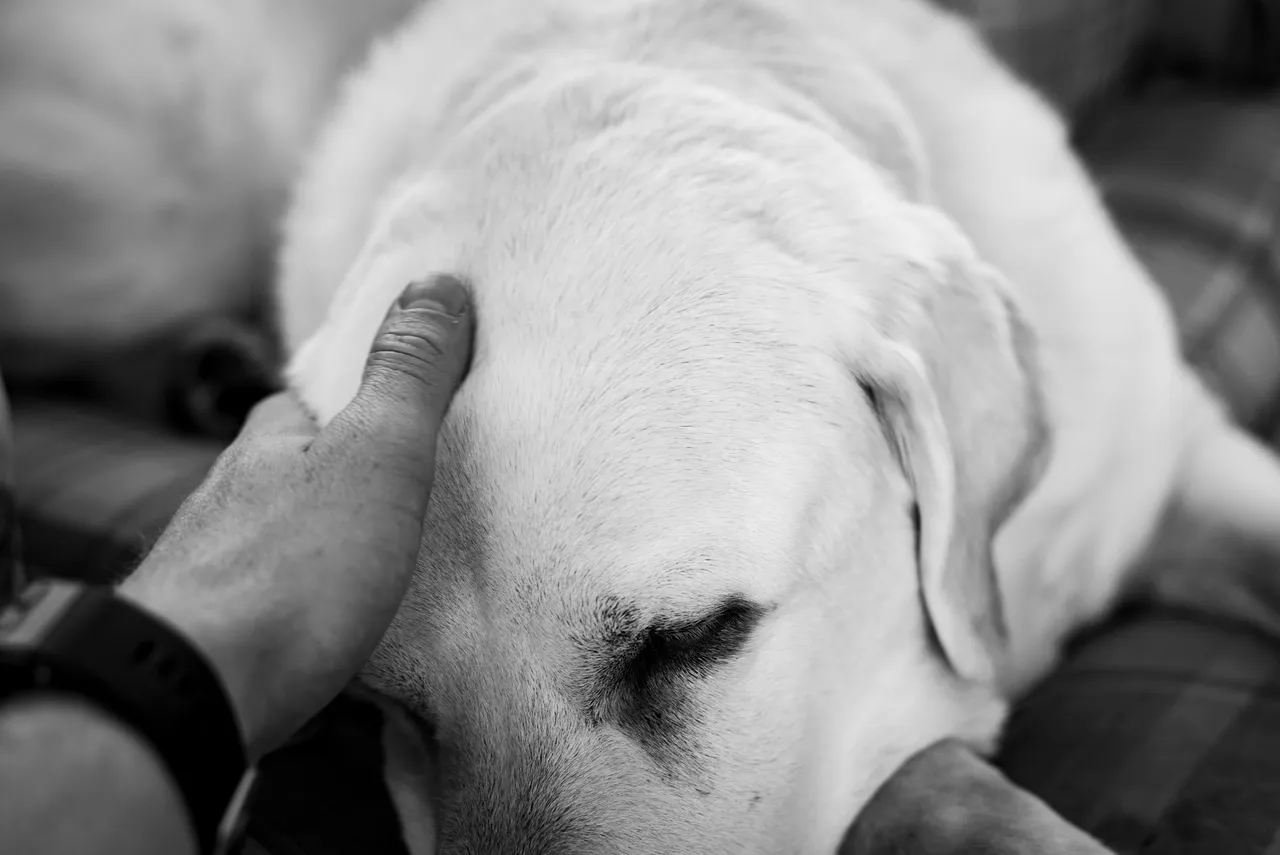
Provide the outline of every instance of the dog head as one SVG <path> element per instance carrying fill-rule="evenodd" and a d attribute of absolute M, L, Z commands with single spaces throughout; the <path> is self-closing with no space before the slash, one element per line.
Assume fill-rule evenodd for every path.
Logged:
<path fill-rule="evenodd" d="M 295 353 L 291 379 L 323 422 L 354 395 L 366 351 L 384 311 L 408 280 L 445 270 L 471 279 L 478 323 L 471 370 L 446 416 L 417 577 L 364 680 L 414 713 L 427 742 L 413 797 L 444 853 L 831 852 L 860 806 L 907 756 L 942 737 L 991 738 L 1003 712 L 989 684 L 1002 659 L 1001 599 L 989 539 L 1034 478 L 1044 438 L 1030 338 L 1005 287 L 946 219 L 900 198 L 880 172 L 818 131 L 695 85 L 626 68 L 556 69 L 544 85 L 525 82 L 441 140 L 432 161 L 386 195 L 380 187 L 306 204 L 372 208 L 360 255 L 321 281 L 284 281 L 285 327 L 324 291 L 337 289 L 327 318 Z M 376 128 L 346 154 L 365 163 L 385 144 Z M 306 229 L 298 230 L 290 253 L 307 256 Z M 316 168 L 341 168 L 338 150 Z"/>

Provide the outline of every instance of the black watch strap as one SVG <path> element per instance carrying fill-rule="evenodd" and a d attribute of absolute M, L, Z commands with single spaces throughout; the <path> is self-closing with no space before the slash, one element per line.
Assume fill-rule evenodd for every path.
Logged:
<path fill-rule="evenodd" d="M 184 798 L 201 853 L 217 853 L 226 841 L 226 826 L 240 815 L 252 778 L 238 722 L 222 682 L 207 660 L 179 631 L 107 588 L 44 580 L 28 587 L 0 615 L 0 701 L 19 693 L 47 691 L 78 696 L 111 713 L 146 739 L 162 758 Z"/>

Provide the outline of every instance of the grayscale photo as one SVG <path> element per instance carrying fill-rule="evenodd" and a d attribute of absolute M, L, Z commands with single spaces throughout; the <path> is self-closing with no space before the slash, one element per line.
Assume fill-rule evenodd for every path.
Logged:
<path fill-rule="evenodd" d="M 0 852 L 16 855 L 1280 855 L 1280 0 L 0 0 Z"/>

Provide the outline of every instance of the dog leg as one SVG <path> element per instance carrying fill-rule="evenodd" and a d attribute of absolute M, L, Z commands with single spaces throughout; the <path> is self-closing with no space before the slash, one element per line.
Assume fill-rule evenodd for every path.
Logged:
<path fill-rule="evenodd" d="M 1280 640 L 1280 456 L 1226 417 L 1200 386 L 1195 384 L 1192 412 L 1211 413 L 1191 438 L 1175 490 L 1151 546 L 1137 570 L 1138 595 L 1179 607 L 1246 622 Z"/>
<path fill-rule="evenodd" d="M 994 767 L 958 742 L 948 741 L 935 744 L 911 758 L 878 791 L 859 816 L 840 849 L 838 855 L 943 855 L 981 852 L 990 855 L 1034 853 L 1041 855 L 1108 855 L 1111 851 L 1058 815 L 1040 799 L 1012 783 Z"/>

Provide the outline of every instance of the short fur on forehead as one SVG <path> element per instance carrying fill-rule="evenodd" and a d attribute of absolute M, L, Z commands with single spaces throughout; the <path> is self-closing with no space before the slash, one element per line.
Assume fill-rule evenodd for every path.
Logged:
<path fill-rule="evenodd" d="M 483 364 L 488 346 L 518 341 L 536 348 L 593 348 L 621 359 L 629 340 L 600 349 L 581 319 L 595 309 L 616 313 L 597 328 L 609 334 L 627 324 L 647 325 L 668 340 L 665 359 L 673 364 L 696 353 L 731 364 L 770 348 L 832 352 L 832 336 L 846 336 L 847 324 L 885 313 L 868 302 L 909 306 L 894 291 L 921 265 L 940 264 L 939 231 L 917 228 L 901 213 L 913 210 L 890 191 L 884 171 L 851 156 L 829 134 L 686 77 L 621 65 L 603 68 L 589 64 L 546 71 L 500 99 L 419 170 L 405 174 L 383 197 L 382 212 L 337 292 L 324 323 L 297 352 L 292 375 L 323 421 L 354 396 L 362 358 L 384 312 L 406 282 L 439 269 L 471 278 L 482 326 L 476 364 Z M 597 300 L 595 291 L 623 287 L 634 293 L 626 300 Z M 641 180 L 635 167 L 661 163 L 662 178 Z M 881 295 L 852 283 L 891 285 Z M 574 335 L 561 341 L 556 332 L 571 328 Z M 646 348 L 660 343 L 637 336 Z"/>
<path fill-rule="evenodd" d="M 628 493 L 652 482 L 644 468 L 658 465 L 693 483 L 708 478 L 724 454 L 760 455 L 765 437 L 785 422 L 865 409 L 848 374 L 849 339 L 885 329 L 922 323 L 916 289 L 968 249 L 953 230 L 942 229 L 901 196 L 885 168 L 851 154 L 826 130 L 688 74 L 593 60 L 546 65 L 469 110 L 473 116 L 382 194 L 378 218 L 339 288 L 326 319 L 296 353 L 290 369 L 294 384 L 324 422 L 354 396 L 366 351 L 387 308 L 407 281 L 441 270 L 471 279 L 478 322 L 473 369 L 449 416 L 467 430 L 446 429 L 442 476 L 449 467 L 449 436 L 460 439 L 457 452 L 506 468 L 503 492 L 512 497 L 538 492 L 553 515 L 538 530 L 586 524 L 545 495 L 555 486 L 530 471 L 539 443 L 575 443 L 579 479 L 558 474 L 553 484 L 582 491 L 574 507 L 603 509 L 606 497 L 632 495 L 632 508 L 661 507 Z M 313 289 L 286 279 L 283 299 L 316 298 Z M 623 447 L 636 478 L 608 469 Z M 660 412 L 628 403 L 660 391 Z M 367 150 L 377 151 L 382 138 L 370 126 Z"/>

